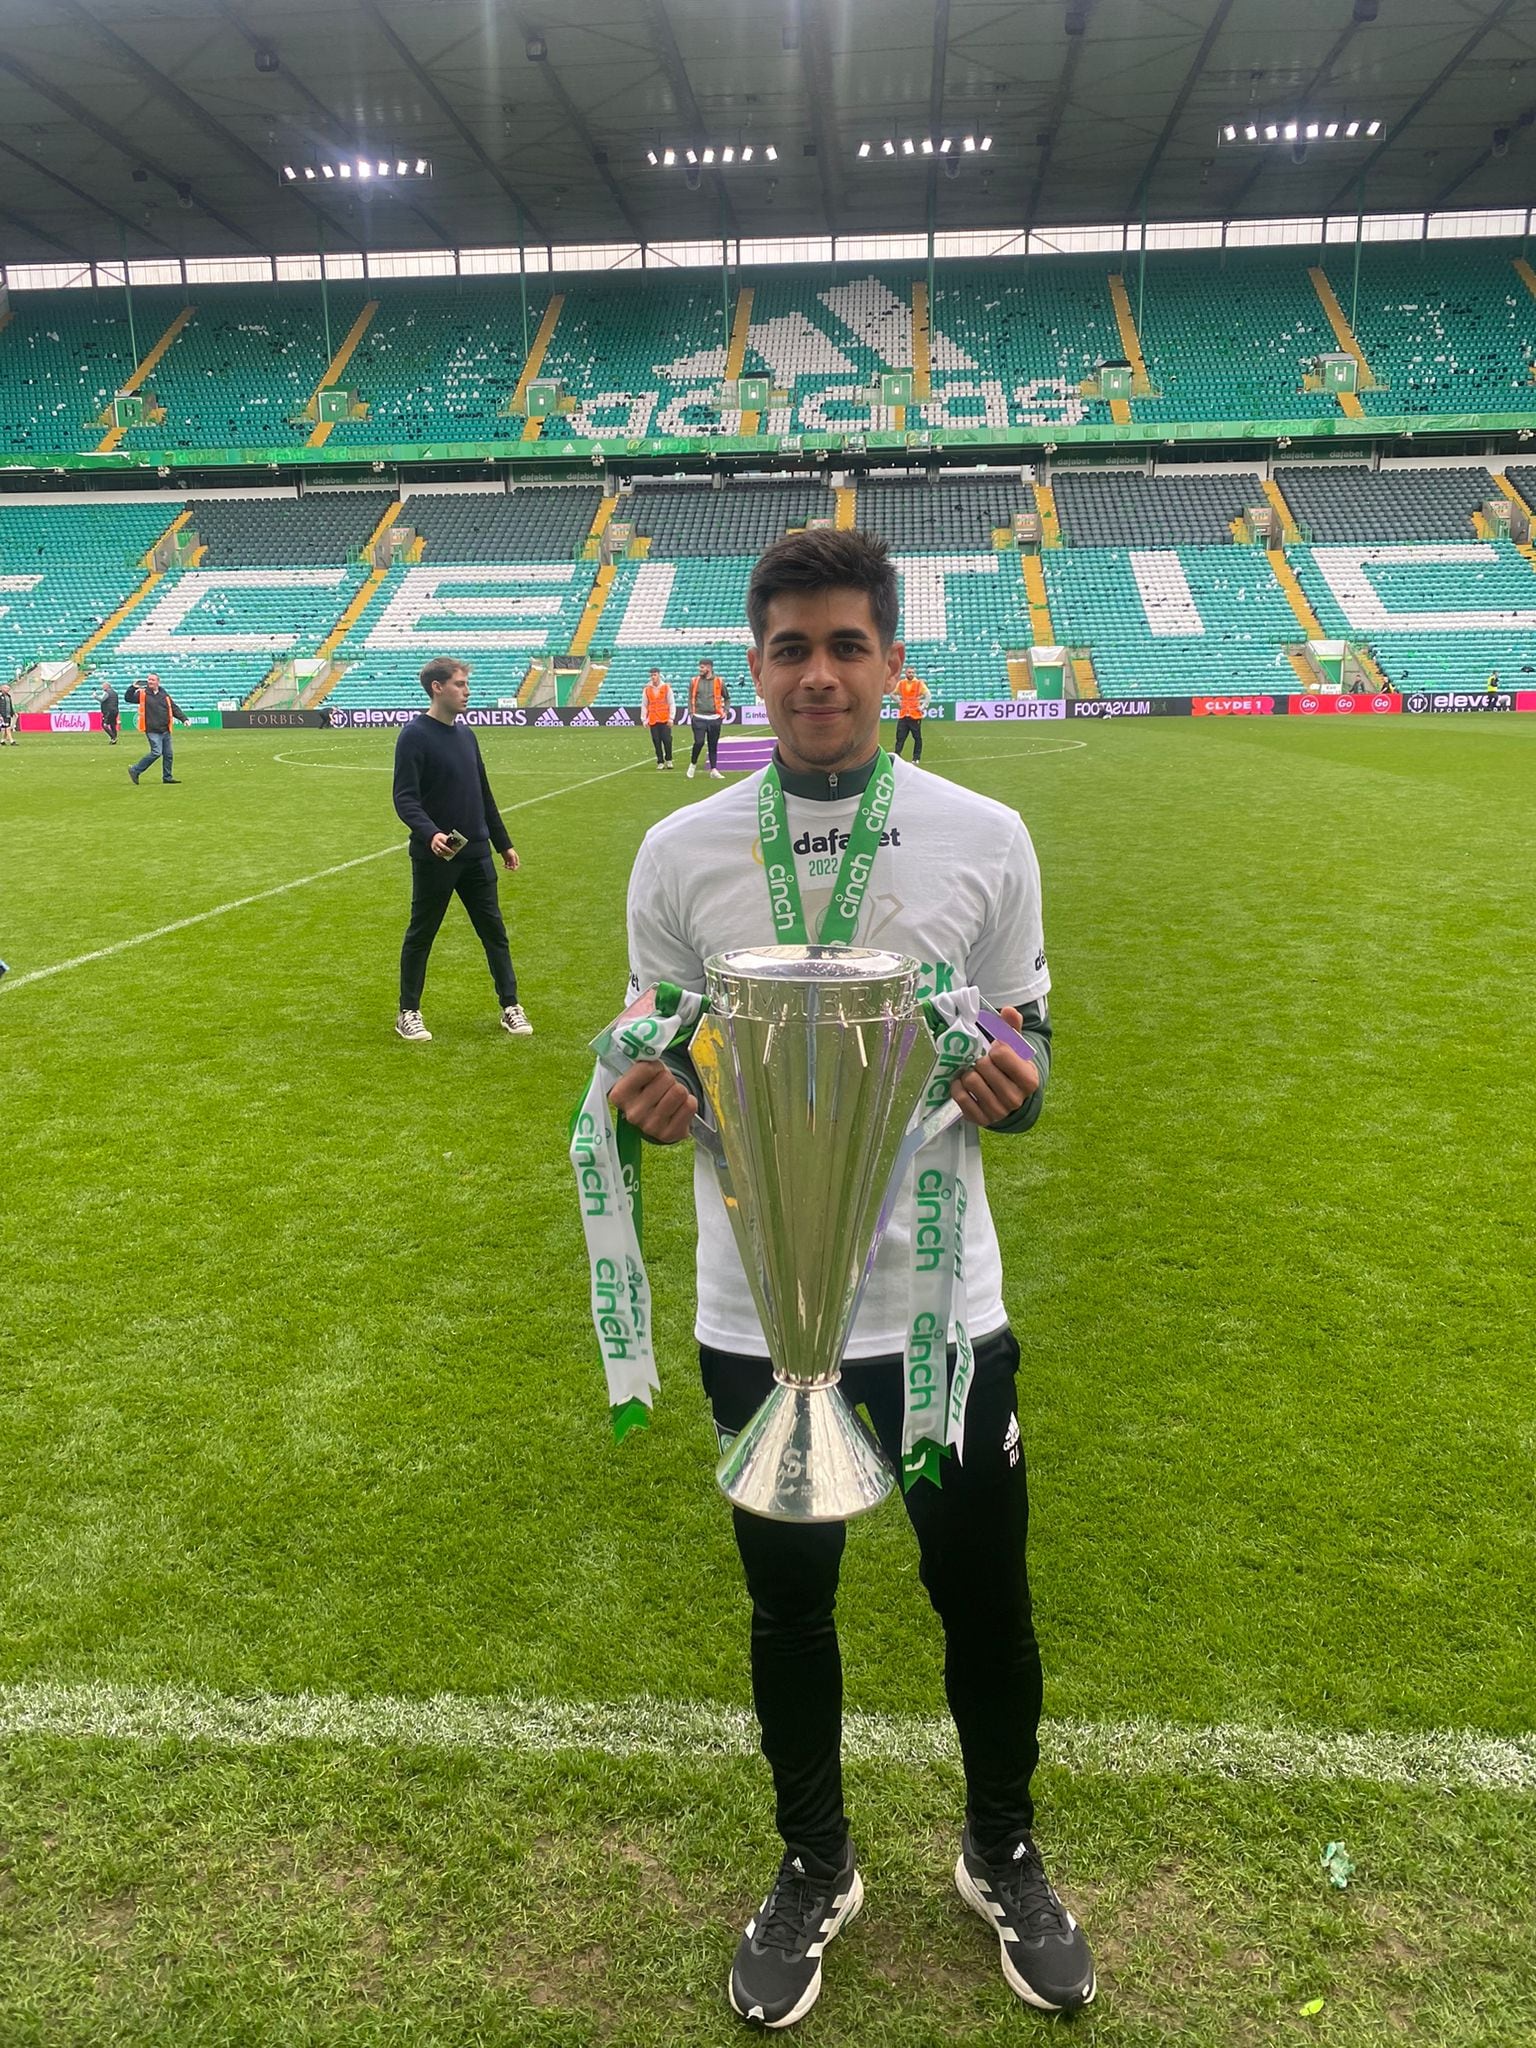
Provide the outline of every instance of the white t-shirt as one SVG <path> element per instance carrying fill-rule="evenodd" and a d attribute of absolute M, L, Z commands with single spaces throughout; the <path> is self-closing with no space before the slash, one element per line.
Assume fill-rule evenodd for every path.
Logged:
<path fill-rule="evenodd" d="M 1029 835 L 1015 811 L 897 759 L 894 798 L 854 942 L 899 951 L 923 961 L 922 997 L 973 984 L 993 1007 L 1039 1000 L 1048 990 L 1038 865 Z M 629 885 L 628 919 L 632 996 L 662 980 L 702 993 L 705 958 L 727 949 L 777 944 L 756 826 L 760 772 L 650 828 L 638 852 Z M 710 1347 L 762 1356 L 768 1352 L 710 1161 L 695 1158 L 695 1197 L 698 1223 L 696 1336 Z M 907 1322 L 912 1204 L 910 1187 L 892 1215 L 846 1349 L 847 1358 L 866 1358 L 901 1352 Z M 785 793 L 786 808 L 808 929 L 813 933 L 832 892 L 846 839 L 861 799 L 812 800 Z M 966 1266 L 970 1334 L 983 1337 L 1005 1324 L 1000 1256 L 976 1147 L 967 1165 Z"/>

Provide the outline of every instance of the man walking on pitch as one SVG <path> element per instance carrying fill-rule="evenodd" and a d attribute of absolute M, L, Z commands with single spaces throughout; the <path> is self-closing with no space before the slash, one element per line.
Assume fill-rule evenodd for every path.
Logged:
<path fill-rule="evenodd" d="M 673 726 L 675 710 L 671 686 L 663 679 L 661 670 L 653 667 L 643 694 L 643 715 L 653 743 L 658 771 L 673 770 Z"/>
<path fill-rule="evenodd" d="M 718 746 L 725 713 L 730 707 L 729 687 L 715 674 L 711 659 L 703 658 L 690 686 L 689 697 L 689 716 L 693 732 L 693 741 L 687 779 L 693 779 L 701 753 L 707 748 L 709 773 L 713 779 L 724 779 L 717 765 Z"/>
<path fill-rule="evenodd" d="M 393 801 L 398 816 L 411 829 L 412 912 L 401 952 L 397 1034 L 410 1041 L 430 1042 L 420 1008 L 429 955 L 451 898 L 457 893 L 483 946 L 501 1008 L 500 1027 L 515 1036 L 532 1035 L 532 1028 L 519 1001 L 516 976 L 499 902 L 492 845 L 510 872 L 521 866 L 494 799 L 473 730 L 459 721 L 469 699 L 468 665 L 443 656 L 426 662 L 419 675 L 430 705 L 399 732 L 395 754 Z"/>
<path fill-rule="evenodd" d="M 188 722 L 180 708 L 161 687 L 158 675 L 150 673 L 142 686 L 135 683 L 126 694 L 126 701 L 139 706 L 139 725 L 146 738 L 148 750 L 144 757 L 128 770 L 131 781 L 137 786 L 140 777 L 158 759 L 161 763 L 163 783 L 170 784 L 177 781 L 173 774 L 172 719 L 184 725 Z"/>
<path fill-rule="evenodd" d="M 914 675 L 909 666 L 903 671 L 897 687 L 898 715 L 894 752 L 900 758 L 909 736 L 913 743 L 912 759 L 915 766 L 921 762 L 923 739 L 923 721 L 930 697 L 928 686 Z"/>
<path fill-rule="evenodd" d="M 120 699 L 110 680 L 102 685 L 100 700 L 100 708 L 103 732 L 114 747 L 118 742 L 120 727 Z"/>
<path fill-rule="evenodd" d="M 8 684 L 0 684 L 0 745 L 14 746 L 16 742 L 16 715 L 13 695 Z"/>
<path fill-rule="evenodd" d="M 910 1474 L 905 1503 L 919 1546 L 922 1582 L 945 1630 L 945 1687 L 965 1763 L 967 1802 L 954 1883 L 999 1939 L 1003 1974 L 1017 1996 L 1042 2011 L 1072 2011 L 1093 1999 L 1096 1977 L 1086 1939 L 1051 1885 L 1031 1830 L 1042 1682 L 1026 1565 L 1028 1498 L 1014 1388 L 1020 1353 L 1003 1308 L 1000 1251 L 987 1203 L 978 1132 L 1022 1133 L 1039 1115 L 1051 1044 L 1038 865 L 1022 821 L 1007 807 L 885 756 L 877 742 L 882 701 L 902 669 L 895 570 L 883 541 L 856 531 L 813 530 L 781 540 L 756 563 L 748 594 L 752 673 L 778 744 L 772 767 L 652 827 L 635 859 L 628 910 L 632 995 L 661 981 L 702 992 L 705 958 L 724 949 L 816 940 L 881 945 L 927 962 L 923 994 L 972 985 L 1027 1039 L 1032 1058 L 999 1043 L 951 1084 L 965 1120 L 965 1265 L 973 1364 L 962 1456 L 945 1460 L 936 1479 Z M 788 1524 L 735 1512 L 735 1534 L 751 1600 L 752 1688 L 784 1846 L 779 1873 L 738 1944 L 728 1986 L 734 2010 L 760 2026 L 784 2028 L 804 2016 L 820 1993 L 823 1950 L 864 1900 L 843 1801 L 840 1752 L 842 1680 L 834 1610 L 845 1531 L 841 1524 Z M 698 1335 L 703 1381 L 722 1445 L 743 1428 L 772 1387 L 772 1367 L 710 1161 L 696 1153 Z M 894 1210 L 846 1346 L 842 1386 L 851 1403 L 865 1407 L 892 1462 L 901 1465 L 914 1210 L 910 1188 Z M 699 1089 L 685 1062 L 638 1061 L 611 1090 L 611 1104 L 650 1141 L 671 1144 L 687 1136 Z M 791 848 L 770 883 L 759 847 L 771 825 L 774 844 Z"/>

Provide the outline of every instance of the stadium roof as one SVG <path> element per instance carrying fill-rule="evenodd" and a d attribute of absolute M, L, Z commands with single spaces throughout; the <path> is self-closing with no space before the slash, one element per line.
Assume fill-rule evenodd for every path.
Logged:
<path fill-rule="evenodd" d="M 1179 11 L 1153 0 L 670 0 L 0 0 L 0 261 L 303 252 L 326 247 L 396 250 L 515 244 L 520 206 L 530 241 L 559 244 L 871 234 L 940 229 L 1354 213 L 1509 207 L 1529 204 L 1536 97 L 1536 34 L 1529 0 L 1382 0 L 1340 0 L 1220 0 Z M 368 182 L 324 182 L 321 168 L 361 152 L 374 166 Z M 409 164 L 407 177 L 379 180 L 375 160 Z"/>

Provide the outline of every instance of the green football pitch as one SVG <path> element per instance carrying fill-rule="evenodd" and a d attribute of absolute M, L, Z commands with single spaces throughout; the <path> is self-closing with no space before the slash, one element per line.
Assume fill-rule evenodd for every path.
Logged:
<path fill-rule="evenodd" d="M 483 750 L 526 865 L 501 883 L 534 1038 L 507 1039 L 468 923 L 453 910 L 431 964 L 425 1047 L 391 1032 L 408 875 L 389 801 L 390 733 L 179 735 L 176 788 L 127 784 L 132 744 L 45 738 L 0 754 L 0 1525 L 0 2044 L 715 2044 L 737 2038 L 723 1989 L 730 1948 L 776 1861 L 765 1772 L 750 1737 L 744 1604 L 692 1352 L 690 1183 L 682 1155 L 651 1157 L 646 1208 L 663 1384 L 653 1428 L 614 1446 L 586 1315 L 580 1231 L 563 1142 L 589 1039 L 623 997 L 625 876 L 646 824 L 713 787 L 653 773 L 642 734 L 490 731 Z M 927 766 L 1020 808 L 1044 870 L 1058 1052 L 1044 1120 L 1028 1139 L 987 1143 L 1016 1329 L 1047 1696 L 1039 1839 L 1099 1953 L 1101 1994 L 1073 2034 L 1098 2043 L 1525 2044 L 1536 2038 L 1536 1030 L 1536 719 L 1189 720 L 930 732 Z M 807 2044 L 1014 2043 L 1046 2024 L 1017 2006 L 951 1883 L 962 1783 L 944 1732 L 940 1648 L 894 1506 L 852 1529 L 841 1610 L 850 1715 L 850 1801 L 869 1901 L 831 1953 Z M 1319 1861 L 1340 1840 L 1356 1870 L 1339 1891 Z"/>

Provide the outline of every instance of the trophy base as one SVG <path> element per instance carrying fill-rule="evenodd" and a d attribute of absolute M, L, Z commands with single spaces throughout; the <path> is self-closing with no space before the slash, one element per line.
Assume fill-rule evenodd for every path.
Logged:
<path fill-rule="evenodd" d="M 731 1445 L 716 1469 L 717 1482 L 728 1499 L 742 1510 L 773 1520 L 805 1524 L 843 1521 L 879 1506 L 893 1490 L 896 1480 L 877 1442 L 835 1384 L 811 1387 L 780 1381 Z"/>

